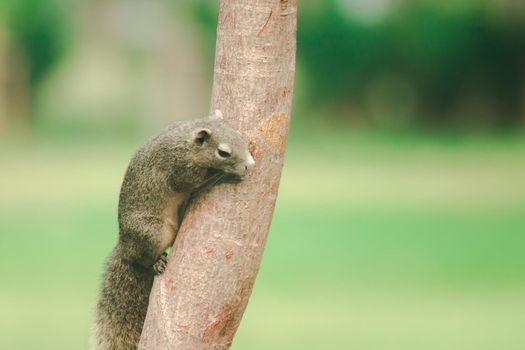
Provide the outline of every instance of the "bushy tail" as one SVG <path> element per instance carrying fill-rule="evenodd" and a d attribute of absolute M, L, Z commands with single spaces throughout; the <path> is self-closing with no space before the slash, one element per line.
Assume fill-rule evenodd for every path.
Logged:
<path fill-rule="evenodd" d="M 149 297 L 153 282 L 154 274 L 152 269 L 137 265 L 120 257 L 116 248 L 107 259 L 106 268 L 103 278 L 101 294 L 97 305 L 91 346 L 92 350 L 136 350 L 139 342 L 142 329 L 147 310 Z"/>

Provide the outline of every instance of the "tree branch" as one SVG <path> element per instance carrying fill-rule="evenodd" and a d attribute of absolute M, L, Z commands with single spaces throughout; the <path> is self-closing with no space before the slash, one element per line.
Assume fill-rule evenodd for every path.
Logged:
<path fill-rule="evenodd" d="M 248 140 L 256 163 L 244 182 L 237 185 L 221 185 L 200 196 L 190 205 L 171 253 L 167 270 L 155 281 L 139 349 L 229 349 L 249 299 L 259 266 L 274 209 L 283 161 L 291 111 L 295 65 L 296 0 L 221 0 L 220 4 L 211 110 L 220 109 L 228 122 L 238 128 Z"/>

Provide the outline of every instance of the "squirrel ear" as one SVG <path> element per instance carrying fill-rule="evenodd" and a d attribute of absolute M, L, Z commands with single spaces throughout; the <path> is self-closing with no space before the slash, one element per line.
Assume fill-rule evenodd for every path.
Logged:
<path fill-rule="evenodd" d="M 210 114 L 210 118 L 215 119 L 223 119 L 223 115 L 221 111 L 219 109 L 215 109 L 214 113 L 211 116 Z"/>
<path fill-rule="evenodd" d="M 194 136 L 193 135 L 194 142 L 198 145 L 202 145 L 205 141 L 209 139 L 211 135 L 211 131 L 209 129 L 205 128 L 200 128 L 196 130 L 195 130 L 193 134 Z"/>

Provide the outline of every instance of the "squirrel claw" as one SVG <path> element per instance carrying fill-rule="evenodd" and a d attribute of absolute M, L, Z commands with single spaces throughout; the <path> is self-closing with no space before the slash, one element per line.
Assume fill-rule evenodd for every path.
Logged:
<path fill-rule="evenodd" d="M 155 273 L 155 275 L 159 275 L 163 273 L 165 271 L 167 264 L 167 253 L 163 253 L 155 263 L 153 266 L 153 269 Z"/>

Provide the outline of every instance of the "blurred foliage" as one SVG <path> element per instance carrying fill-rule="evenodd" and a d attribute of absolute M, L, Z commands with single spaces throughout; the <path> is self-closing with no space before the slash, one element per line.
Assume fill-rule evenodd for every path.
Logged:
<path fill-rule="evenodd" d="M 299 3 L 298 22 L 298 76 L 294 109 L 302 122 L 331 125 L 358 125 L 387 130 L 502 130 L 522 128 L 525 124 L 525 6 L 510 0 L 494 2 L 482 0 L 374 0 L 306 0 Z M 97 83 L 101 86 L 114 86 L 117 91 L 99 93 L 106 96 L 128 96 L 119 89 L 133 84 L 116 73 L 109 81 L 122 80 L 113 84 L 103 80 L 104 68 L 115 73 L 117 67 L 133 66 L 137 81 L 147 81 L 146 73 L 156 59 L 175 47 L 195 57 L 205 55 L 206 72 L 212 72 L 218 5 L 217 1 L 178 2 L 167 0 L 133 7 L 132 3 L 120 0 L 83 2 L 60 0 L 4 0 L 0 5 L 0 19 L 6 22 L 20 65 L 27 65 L 30 115 L 40 115 L 44 120 L 51 113 L 34 109 L 34 96 L 40 93 L 41 83 L 53 67 L 65 62 L 67 49 L 74 46 L 77 51 L 69 66 L 76 76 L 71 80 L 83 82 L 78 90 Z M 170 16 L 156 17 L 149 13 L 147 18 L 156 22 L 180 23 L 179 33 L 200 48 L 195 52 L 175 40 L 161 40 L 170 26 L 156 26 L 141 17 L 148 8 L 169 8 Z M 158 51 L 142 61 L 143 67 L 133 60 L 133 45 L 135 41 Z M 101 58 L 100 77 L 81 76 L 87 62 L 96 62 L 97 54 Z M 162 91 L 136 91 L 146 101 L 157 101 Z M 46 98 L 54 96 L 49 104 L 59 105 L 63 91 L 47 92 Z M 120 46 L 128 48 L 126 59 L 115 52 Z M 85 46 L 86 37 L 101 45 Z M 166 110 L 166 106 L 158 106 L 153 102 L 153 111 Z M 104 99 L 87 103 L 108 104 Z M 75 22 L 79 17 L 85 18 L 81 26 Z M 211 74 L 203 84 L 211 84 Z M 114 38 L 105 43 L 103 38 Z M 180 91 L 169 90 L 180 96 Z M 121 108 L 127 114 L 130 108 Z M 183 78 L 182 71 L 175 75 Z M 89 111 L 98 109 L 81 107 Z"/>
<path fill-rule="evenodd" d="M 39 83 L 56 63 L 58 63 L 64 52 L 68 34 L 71 29 L 67 25 L 66 17 L 64 11 L 64 4 L 58 0 L 4 0 L 0 6 L 0 10 L 3 14 L 13 41 L 20 53 L 22 61 L 28 65 L 28 72 L 31 90 L 33 91 L 37 88 Z"/>
<path fill-rule="evenodd" d="M 478 118 L 489 118 L 490 126 L 517 126 L 522 120 L 522 97 L 524 86 L 525 60 L 525 21 L 513 21 L 495 22 L 480 9 L 462 13 L 450 13 L 430 2 L 417 2 L 376 25 L 370 26 L 349 18 L 345 18 L 333 1 L 328 1 L 320 13 L 304 15 L 298 34 L 300 60 L 307 66 L 316 87 L 310 90 L 312 106 L 319 103 L 344 107 L 353 102 L 362 105 L 367 104 L 367 95 L 375 93 L 369 89 L 377 81 L 388 79 L 384 91 L 378 91 L 380 100 L 399 95 L 397 88 L 409 85 L 419 104 L 414 108 L 416 122 L 434 126 L 453 126 L 461 121 L 462 113 L 479 113 L 475 106 L 467 106 L 466 110 L 461 110 L 461 105 L 471 94 L 483 108 L 487 102 L 494 113 L 471 116 Z M 395 104 L 410 102 L 397 99 L 384 102 Z M 393 106 L 387 106 L 387 113 Z"/>
<path fill-rule="evenodd" d="M 317 110 L 333 122 L 353 121 L 381 127 L 405 127 L 416 126 L 443 129 L 485 128 L 496 129 L 522 126 L 524 121 L 525 61 L 525 17 L 508 14 L 497 15 L 488 10 L 485 3 L 478 1 L 475 6 L 454 7 L 450 1 L 391 1 L 393 9 L 378 21 L 370 22 L 353 15 L 352 9 L 344 9 L 345 4 L 360 2 L 328 0 L 321 2 L 305 2 L 300 4 L 298 23 L 298 64 L 306 84 L 298 88 L 306 90 L 301 106 L 295 106 L 302 110 Z M 214 33 L 216 26 L 216 4 L 200 0 L 195 6 L 196 16 L 208 33 Z"/>

